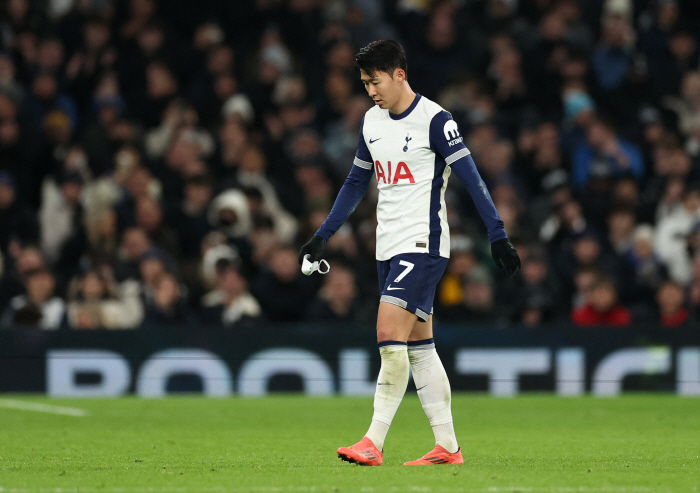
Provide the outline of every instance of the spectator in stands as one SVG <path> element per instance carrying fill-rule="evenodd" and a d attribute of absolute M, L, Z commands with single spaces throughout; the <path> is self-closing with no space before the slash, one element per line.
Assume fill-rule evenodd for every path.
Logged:
<path fill-rule="evenodd" d="M 0 54 L 0 93 L 10 104 L 17 104 L 22 100 L 25 91 L 16 78 L 16 66 L 9 53 L 3 50 Z"/>
<path fill-rule="evenodd" d="M 168 225 L 164 224 L 164 215 L 161 206 L 157 200 L 149 196 L 145 196 L 137 199 L 135 210 L 135 218 L 136 226 L 142 229 L 149 237 L 153 245 L 167 252 L 176 259 L 178 257 L 180 249 L 176 232 Z"/>
<path fill-rule="evenodd" d="M 555 208 L 554 213 L 548 217 L 541 227 L 539 236 L 541 240 L 549 244 L 550 250 L 555 251 L 565 242 L 571 240 L 571 238 L 581 233 L 589 228 L 588 222 L 584 214 L 580 203 L 575 200 L 565 193 L 561 202 L 553 204 Z"/>
<path fill-rule="evenodd" d="M 115 272 L 115 276 L 119 281 L 127 279 L 137 279 L 140 277 L 139 273 L 141 260 L 148 254 L 163 260 L 163 263 L 172 266 L 173 262 L 164 251 L 154 247 L 147 235 L 141 228 L 134 227 L 126 230 L 123 234 L 120 246 L 119 257 L 116 263 Z"/>
<path fill-rule="evenodd" d="M 16 179 L 15 187 L 16 195 L 20 197 L 22 202 L 36 208 L 38 193 L 35 189 L 39 181 L 32 174 L 39 170 L 39 160 L 42 149 L 38 146 L 35 140 L 37 136 L 35 132 L 28 130 L 26 124 L 22 126 L 22 120 L 18 112 L 17 102 L 13 101 L 0 89 L 0 168 Z"/>
<path fill-rule="evenodd" d="M 586 142 L 578 146 L 574 152 L 572 160 L 572 176 L 574 184 L 578 189 L 584 188 L 593 177 L 620 177 L 626 175 L 632 175 L 640 181 L 644 174 L 644 165 L 641 153 L 637 147 L 618 136 L 612 124 L 608 121 L 599 118 L 591 123 L 586 130 Z"/>
<path fill-rule="evenodd" d="M 681 88 L 681 98 L 669 97 L 665 101 L 667 106 L 677 114 L 679 121 L 679 130 L 686 136 L 692 133 L 700 124 L 700 70 L 686 72 L 683 78 Z"/>
<path fill-rule="evenodd" d="M 110 27 L 107 20 L 98 16 L 93 16 L 86 19 L 82 27 L 82 40 L 81 45 L 70 58 L 66 66 L 65 73 L 68 85 L 72 94 L 77 96 L 78 107 L 84 111 L 89 110 L 90 96 L 94 91 L 102 73 L 113 68 L 117 59 L 117 52 L 114 46 L 110 44 Z"/>
<path fill-rule="evenodd" d="M 585 266 L 578 268 L 574 275 L 574 284 L 575 288 L 570 300 L 569 306 L 573 309 L 579 308 L 585 305 L 587 294 L 596 281 L 602 274 L 596 266 Z"/>
<path fill-rule="evenodd" d="M 120 194 L 114 206 L 118 219 L 118 224 L 121 230 L 136 225 L 136 204 L 140 199 L 149 198 L 154 198 L 158 199 L 160 197 L 162 188 L 159 181 L 155 178 L 147 168 L 136 165 L 137 155 L 126 149 L 124 152 L 120 152 L 120 158 L 131 161 L 118 177 L 121 181 L 123 188 L 117 192 Z"/>
<path fill-rule="evenodd" d="M 625 255 L 625 259 L 634 268 L 634 287 L 630 301 L 649 306 L 659 286 L 668 276 L 668 271 L 653 249 L 654 237 L 654 228 L 648 224 L 643 224 L 636 227 L 632 234 L 632 245 Z"/>
<path fill-rule="evenodd" d="M 618 295 L 614 280 L 609 277 L 602 276 L 594 281 L 593 285 L 586 291 L 586 303 L 582 306 L 573 310 L 571 314 L 571 321 L 575 324 L 581 327 L 627 327 L 631 325 L 632 321 L 632 316 L 628 309 L 618 301 Z"/>
<path fill-rule="evenodd" d="M 493 279 L 486 269 L 482 266 L 473 268 L 463 281 L 463 297 L 460 304 L 443 308 L 440 313 L 435 314 L 436 319 L 444 322 L 485 326 L 501 325 L 505 323 L 503 311 L 497 306 Z"/>
<path fill-rule="evenodd" d="M 355 279 L 354 273 L 342 263 L 330 261 L 330 270 L 323 280 L 323 285 L 308 307 L 305 318 L 308 322 L 348 322 L 371 323 L 376 317 L 375 311 L 376 307 L 361 298 Z"/>
<path fill-rule="evenodd" d="M 549 264 L 545 251 L 534 246 L 526 248 L 521 275 L 513 289 L 506 289 L 512 285 L 511 282 L 504 286 L 504 293 L 499 297 L 504 301 L 500 303 L 511 311 L 510 317 L 513 322 L 519 322 L 529 326 L 533 326 L 552 321 L 563 315 L 558 284 L 556 279 L 549 270 Z"/>
<path fill-rule="evenodd" d="M 658 306 L 659 316 L 658 322 L 662 328 L 677 328 L 687 326 L 690 320 L 689 312 L 685 305 L 685 292 L 683 286 L 673 280 L 667 280 L 659 288 L 656 295 L 656 302 Z"/>
<path fill-rule="evenodd" d="M 222 106 L 233 97 L 237 96 L 248 99 L 239 91 L 239 83 L 236 75 L 236 53 L 230 45 L 222 42 L 225 35 L 220 26 L 212 22 L 208 22 L 198 26 L 195 32 L 195 49 L 200 51 L 201 65 L 191 79 L 188 88 L 188 96 L 204 120 L 214 122 L 222 111 Z"/>
<path fill-rule="evenodd" d="M 632 236 L 636 223 L 636 215 L 633 207 L 620 205 L 612 207 L 607 217 L 608 235 L 608 242 L 614 254 L 618 257 L 622 257 L 632 248 L 633 240 Z"/>
<path fill-rule="evenodd" d="M 216 266 L 218 262 L 224 259 L 237 265 L 241 265 L 242 260 L 238 253 L 237 249 L 228 244 L 224 235 L 217 231 L 212 231 L 203 238 L 201 245 L 201 261 L 199 267 L 200 280 L 207 291 L 216 287 L 216 277 L 217 273 Z"/>
<path fill-rule="evenodd" d="M 0 305 L 4 309 L 9 300 L 14 297 L 26 293 L 25 281 L 28 274 L 33 271 L 46 268 L 46 262 L 41 252 L 37 247 L 31 246 L 24 247 L 16 242 L 12 242 L 8 251 L 9 255 L 5 260 L 5 266 L 0 284 Z"/>
<path fill-rule="evenodd" d="M 154 60 L 147 64 L 145 71 L 146 79 L 145 89 L 145 94 L 139 96 L 141 100 L 136 103 L 131 105 L 132 110 L 140 121 L 146 126 L 150 128 L 156 126 L 160 120 L 162 114 L 167 107 L 179 94 L 179 86 L 178 81 L 171 67 L 162 60 Z"/>
<path fill-rule="evenodd" d="M 560 147 L 560 133 L 556 124 L 550 120 L 539 124 L 535 127 L 527 126 L 521 129 L 517 142 L 520 164 L 526 167 L 527 173 L 524 177 L 528 182 L 529 189 L 539 194 L 548 192 L 551 188 L 547 180 L 553 180 L 552 176 L 562 173 L 566 163 L 565 156 Z"/>
<path fill-rule="evenodd" d="M 700 218 L 700 189 L 696 186 L 687 186 L 683 196 L 681 206 L 658 222 L 655 235 L 654 250 L 668 267 L 670 278 L 686 286 L 692 278 L 691 260 L 688 253 L 688 238 L 695 224 Z"/>
<path fill-rule="evenodd" d="M 251 285 L 251 292 L 259 301 L 264 314 L 271 322 L 297 322 L 303 319 L 308 306 L 313 299 L 318 288 L 319 276 L 305 276 L 300 272 L 296 249 L 290 246 L 281 246 L 272 252 L 269 263 L 253 281 Z"/>
<path fill-rule="evenodd" d="M 182 280 L 188 285 L 199 282 L 197 269 L 201 253 L 201 242 L 211 229 L 207 216 L 207 210 L 213 194 L 213 185 L 211 179 L 205 175 L 199 175 L 187 179 L 184 188 L 182 201 L 166 211 L 165 221 L 176 234 L 178 247 L 180 254 L 178 262 L 182 275 Z"/>
<path fill-rule="evenodd" d="M 94 108 L 86 122 L 82 125 L 79 140 L 89 156 L 90 166 L 95 176 L 99 176 L 110 173 L 116 165 L 119 166 L 119 161 L 113 162 L 115 156 L 123 145 L 136 140 L 138 128 L 124 118 L 126 106 L 116 73 L 106 73 L 99 81 L 92 96 L 91 105 Z"/>
<path fill-rule="evenodd" d="M 37 72 L 44 72 L 54 74 L 59 74 L 64 64 L 64 47 L 62 41 L 56 37 L 49 36 L 41 40 L 38 47 L 36 69 Z"/>
<path fill-rule="evenodd" d="M 649 74 L 654 89 L 657 94 L 666 94 L 677 89 L 667 77 L 669 73 L 669 62 L 671 57 L 668 47 L 668 43 L 672 33 L 677 28 L 681 12 L 677 0 L 658 1 L 653 8 L 654 24 L 641 34 L 639 42 L 640 48 L 645 55 L 649 66 Z"/>
<path fill-rule="evenodd" d="M 183 130 L 188 130 L 188 138 L 197 143 L 200 155 L 206 158 L 213 153 L 215 144 L 212 136 L 205 130 L 198 125 L 199 121 L 198 114 L 192 106 L 182 99 L 176 99 L 169 103 L 164 112 L 159 126 L 146 133 L 145 140 L 146 151 L 149 158 L 157 159 L 162 157 L 177 135 Z"/>
<path fill-rule="evenodd" d="M 235 242 L 244 240 L 251 230 L 252 222 L 250 214 L 250 210 L 246 196 L 241 190 L 232 188 L 224 191 L 212 200 L 209 210 L 209 220 L 211 225 L 226 235 L 229 241 Z"/>
<path fill-rule="evenodd" d="M 319 209 L 329 210 L 332 206 L 332 197 L 333 189 L 332 184 L 328 175 L 322 167 L 310 164 L 304 164 L 296 168 L 295 173 L 296 180 L 301 188 L 304 199 L 303 204 L 303 209 L 304 213 L 309 214 Z"/>
<path fill-rule="evenodd" d="M 220 147 L 218 154 L 215 159 L 217 160 L 216 167 L 222 172 L 235 167 L 239 164 L 245 149 L 250 145 L 248 133 L 243 123 L 233 118 L 226 118 L 219 129 L 218 139 Z"/>
<path fill-rule="evenodd" d="M 442 308 L 460 304 L 463 299 L 463 279 L 470 273 L 472 269 L 478 266 L 478 261 L 474 252 L 474 242 L 469 236 L 456 234 L 451 237 L 450 259 L 446 268 L 446 271 L 437 287 L 435 302 L 436 306 Z"/>
<path fill-rule="evenodd" d="M 25 273 L 27 295 L 14 296 L 3 314 L 0 324 L 3 328 L 9 328 L 15 326 L 28 326 L 39 327 L 45 330 L 56 330 L 66 327 L 66 308 L 64 300 L 55 295 L 56 280 L 49 270 L 44 267 Z"/>
<path fill-rule="evenodd" d="M 37 131 L 41 130 L 46 124 L 46 119 L 52 112 L 57 111 L 65 115 L 68 120 L 68 124 L 73 130 L 78 123 L 78 112 L 74 100 L 66 94 L 59 92 L 59 83 L 55 74 L 47 72 L 38 72 L 32 82 L 31 91 L 22 102 L 22 108 L 32 121 L 33 129 Z"/>
<path fill-rule="evenodd" d="M 262 317 L 262 312 L 259 302 L 248 292 L 248 282 L 241 274 L 235 264 L 228 259 L 221 259 L 216 266 L 216 288 L 205 295 L 201 301 L 203 309 L 203 323 L 208 324 L 222 324 L 227 328 L 235 327 L 238 322 L 250 319 L 256 319 Z"/>
<path fill-rule="evenodd" d="M 91 259 L 97 263 L 105 262 L 113 266 L 118 256 L 118 242 L 117 219 L 115 211 L 111 208 L 103 208 L 93 211 L 86 219 L 86 231 L 88 243 L 88 249 L 87 254 Z"/>
<path fill-rule="evenodd" d="M 138 327 L 143 320 L 144 310 L 139 295 L 138 287 L 131 281 L 126 281 L 119 286 L 112 277 L 111 268 L 107 265 L 102 268 L 88 271 L 81 276 L 74 279 L 69 289 L 67 313 L 69 326 L 74 329 L 130 329 Z"/>
<path fill-rule="evenodd" d="M 162 165 L 155 168 L 155 173 L 163 180 L 165 187 L 164 193 L 166 198 L 180 197 L 183 180 L 196 175 L 207 173 L 207 165 L 203 160 L 205 156 L 204 145 L 193 128 L 182 127 L 177 130 L 166 151 Z M 168 190 L 172 186 L 178 186 L 178 190 Z"/>
<path fill-rule="evenodd" d="M 188 305 L 182 289 L 176 278 L 170 272 L 160 272 L 153 282 L 154 287 L 154 291 L 152 299 L 147 299 L 144 323 L 145 327 L 154 326 L 177 326 L 192 329 L 196 328 L 198 320 L 196 316 Z"/>
<path fill-rule="evenodd" d="M 698 69 L 698 50 L 695 26 L 684 26 L 675 31 L 669 40 L 668 44 L 668 48 L 672 56 L 669 57 L 670 67 L 667 77 L 673 86 L 672 92 L 676 94 L 683 81 L 683 77 L 686 72 Z"/>
<path fill-rule="evenodd" d="M 350 96 L 351 84 L 344 76 L 339 74 L 335 77 L 344 82 L 341 85 L 347 85 L 349 99 L 345 107 L 342 119 L 329 123 L 327 127 L 327 135 L 323 142 L 324 153 L 327 155 L 335 176 L 342 177 L 348 173 L 349 164 L 353 161 L 357 145 L 357 140 L 360 124 L 369 105 L 367 98 L 363 96 Z"/>
<path fill-rule="evenodd" d="M 270 222 L 279 241 L 285 243 L 292 242 L 297 232 L 297 220 L 283 208 L 278 198 L 275 188 L 266 176 L 267 159 L 262 150 L 254 146 L 249 146 L 244 151 L 240 163 L 237 168 L 236 174 L 223 184 L 224 188 L 235 187 L 243 189 L 248 201 L 248 207 L 253 221 L 257 223 L 261 220 Z"/>
<path fill-rule="evenodd" d="M 456 6 L 447 2 L 435 5 L 429 12 L 421 33 L 424 38 L 418 45 L 420 49 L 414 62 L 414 75 L 417 85 L 424 89 L 425 95 L 431 99 L 435 99 L 441 87 L 449 81 L 449 74 L 471 62 L 467 57 L 469 53 L 459 49 L 461 33 L 456 24 L 455 16 L 456 12 Z"/>
<path fill-rule="evenodd" d="M 509 232 L 510 236 L 514 241 L 528 243 L 534 241 L 537 236 L 536 232 L 528 216 L 525 215 L 525 206 L 518 196 L 515 188 L 507 183 L 502 183 L 491 189 L 493 199 L 502 221 Z"/>
<path fill-rule="evenodd" d="M 582 80 L 577 79 L 573 79 L 564 83 L 562 91 L 562 104 L 565 118 L 562 123 L 562 147 L 568 152 L 573 154 L 580 145 L 585 144 L 586 138 L 586 130 L 597 118 L 596 104 L 594 100 L 591 96 L 588 88 Z"/>
<path fill-rule="evenodd" d="M 207 215 L 211 227 L 224 235 L 228 244 L 234 248 L 245 265 L 251 264 L 252 247 L 249 236 L 253 228 L 253 224 L 248 199 L 242 191 L 233 187 L 222 192 L 211 201 Z"/>
<path fill-rule="evenodd" d="M 128 18 L 121 24 L 119 34 L 121 38 L 127 41 L 134 39 L 147 23 L 155 17 L 157 4 L 154 0 L 131 0 L 128 6 Z"/>
<path fill-rule="evenodd" d="M 18 201 L 16 180 L 11 174 L 6 171 L 0 171 L 0 252 L 4 255 L 8 255 L 11 243 L 19 244 L 36 243 L 39 237 L 39 227 L 37 221 L 36 214 L 30 208 Z"/>
<path fill-rule="evenodd" d="M 568 294 L 572 293 L 575 288 L 575 272 L 584 267 L 589 267 L 606 273 L 612 277 L 619 289 L 627 289 L 631 281 L 632 270 L 628 265 L 621 263 L 609 252 L 605 249 L 600 237 L 595 231 L 588 229 L 576 236 L 557 253 L 554 263 L 561 287 Z"/>
<path fill-rule="evenodd" d="M 59 261 L 61 257 L 70 252 L 65 252 L 67 246 L 77 252 L 82 252 L 85 247 L 85 234 L 83 226 L 83 208 L 80 202 L 83 183 L 83 179 L 79 172 L 61 171 L 57 179 L 47 179 L 43 186 L 42 205 L 39 214 L 41 229 L 41 239 L 42 249 L 49 263 L 53 264 Z M 75 269 L 75 263 L 69 267 Z"/>
<path fill-rule="evenodd" d="M 665 163 L 663 168 L 667 168 L 662 172 L 658 171 L 655 177 L 647 183 L 644 191 L 645 199 L 655 209 L 650 218 L 658 225 L 661 220 L 675 212 L 681 207 L 688 177 L 690 169 L 679 175 L 669 171 Z M 655 169 L 657 163 L 668 160 L 663 154 L 669 154 L 665 148 L 658 148 L 655 152 Z"/>
<path fill-rule="evenodd" d="M 599 43 L 592 53 L 592 66 L 599 86 L 605 91 L 612 91 L 622 86 L 633 62 L 633 50 L 635 38 L 634 29 L 629 23 L 625 15 L 617 12 L 608 12 L 603 16 L 601 38 Z"/>

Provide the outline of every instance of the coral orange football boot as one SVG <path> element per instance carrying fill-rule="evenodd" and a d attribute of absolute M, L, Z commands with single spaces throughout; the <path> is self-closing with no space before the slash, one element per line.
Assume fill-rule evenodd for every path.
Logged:
<path fill-rule="evenodd" d="M 337 450 L 338 456 L 344 461 L 361 465 L 370 466 L 378 466 L 382 464 L 382 452 L 377 449 L 373 443 L 368 437 L 364 437 L 361 441 L 349 447 L 342 447 Z"/>
<path fill-rule="evenodd" d="M 460 447 L 456 453 L 450 453 L 440 445 L 436 445 L 436 447 L 430 452 L 421 458 L 417 460 L 404 463 L 404 465 L 425 465 L 448 464 L 463 464 L 464 462 Z"/>

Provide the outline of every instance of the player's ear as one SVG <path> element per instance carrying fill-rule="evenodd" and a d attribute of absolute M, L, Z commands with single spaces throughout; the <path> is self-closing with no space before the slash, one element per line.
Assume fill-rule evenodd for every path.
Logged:
<path fill-rule="evenodd" d="M 396 68 L 394 72 L 394 76 L 393 78 L 399 82 L 403 82 L 406 78 L 406 74 L 404 70 L 400 68 Z"/>

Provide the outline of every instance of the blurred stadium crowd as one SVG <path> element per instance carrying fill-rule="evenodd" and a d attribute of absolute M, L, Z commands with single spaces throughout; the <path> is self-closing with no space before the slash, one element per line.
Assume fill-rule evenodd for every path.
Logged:
<path fill-rule="evenodd" d="M 296 253 L 326 217 L 353 161 L 360 121 L 370 104 L 353 66 L 356 50 L 375 39 L 398 38 L 408 50 L 408 80 L 416 91 L 440 103 L 455 117 L 524 264 L 513 280 L 495 272 L 485 230 L 462 183 L 451 179 L 446 195 L 452 235 L 451 260 L 436 297 L 435 317 L 439 322 L 499 326 L 573 321 L 577 325 L 635 326 L 641 321 L 672 328 L 692 324 L 700 312 L 700 105 L 699 39 L 700 3 L 693 0 L 226 0 L 3 0 L 0 18 L 0 326 L 37 326 L 47 329 L 137 328 L 154 324 L 235 326 L 260 319 L 272 322 L 374 322 L 378 298 L 374 244 L 376 191 L 372 186 L 361 206 L 327 245 L 330 274 L 305 277 L 300 272 Z"/>

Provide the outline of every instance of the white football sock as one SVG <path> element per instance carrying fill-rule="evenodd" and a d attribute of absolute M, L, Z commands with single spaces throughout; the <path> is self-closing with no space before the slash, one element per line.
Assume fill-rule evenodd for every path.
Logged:
<path fill-rule="evenodd" d="M 423 408 L 429 420 L 435 436 L 436 443 L 451 453 L 455 453 L 459 448 L 454 430 L 451 409 L 451 388 L 445 370 L 436 351 L 433 339 L 426 340 L 409 343 L 408 353 L 415 385 Z"/>
<path fill-rule="evenodd" d="M 406 390 L 409 377 L 409 363 L 406 343 L 395 341 L 385 341 L 379 349 L 381 357 L 381 365 L 376 388 L 374 402 L 374 411 L 372 422 L 366 435 L 380 451 L 383 450 L 384 441 L 394 416 L 401 402 Z"/>

